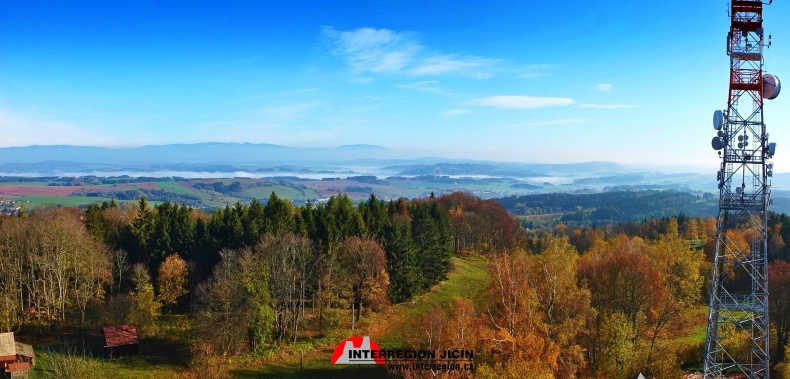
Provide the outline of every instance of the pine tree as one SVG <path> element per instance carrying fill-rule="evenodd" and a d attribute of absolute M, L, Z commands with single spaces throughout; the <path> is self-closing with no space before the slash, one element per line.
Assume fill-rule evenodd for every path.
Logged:
<path fill-rule="evenodd" d="M 131 223 L 131 230 L 134 241 L 135 249 L 130 253 L 135 261 L 139 262 L 148 260 L 151 249 L 150 245 L 152 241 L 152 237 L 154 230 L 154 222 L 155 224 L 154 214 L 145 197 L 141 197 L 138 204 L 137 215 Z"/>
<path fill-rule="evenodd" d="M 272 192 L 265 207 L 263 209 L 265 217 L 265 233 L 281 234 L 295 231 L 295 219 L 293 213 L 293 207 L 287 200 L 281 199 L 273 192 Z"/>
<path fill-rule="evenodd" d="M 438 283 L 443 277 L 444 273 L 440 264 L 442 252 L 440 246 L 438 228 L 429 213 L 428 205 L 419 201 L 411 206 L 410 213 L 412 217 L 411 230 L 417 253 L 417 260 L 422 279 L 420 285 L 424 288 L 429 288 L 433 285 Z"/>
<path fill-rule="evenodd" d="M 265 218 L 264 207 L 257 199 L 253 199 L 247 209 L 243 222 L 245 230 L 245 243 L 249 245 L 257 243 L 261 236 L 264 230 Z"/>
<path fill-rule="evenodd" d="M 411 299 L 418 292 L 420 285 L 419 274 L 417 270 L 417 260 L 416 249 L 412 238 L 410 221 L 406 217 L 397 217 L 391 221 L 386 230 L 385 247 L 387 271 L 390 277 L 390 286 L 388 292 L 390 300 L 394 303 L 400 303 Z"/>
<path fill-rule="evenodd" d="M 378 200 L 375 194 L 371 194 L 367 202 L 360 203 L 359 207 L 359 211 L 364 221 L 366 228 L 366 235 L 376 239 L 380 244 L 383 240 L 384 234 L 384 229 L 389 222 L 388 212 L 384 201 Z"/>

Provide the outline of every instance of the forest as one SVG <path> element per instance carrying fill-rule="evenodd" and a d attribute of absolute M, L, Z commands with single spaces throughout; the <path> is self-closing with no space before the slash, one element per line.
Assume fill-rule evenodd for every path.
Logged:
<path fill-rule="evenodd" d="M 681 215 L 594 226 L 558 225 L 550 230 L 528 230 L 498 202 L 459 192 L 435 197 L 382 201 L 374 195 L 356 204 L 343 193 L 318 204 L 295 205 L 273 193 L 264 202 L 236 203 L 209 214 L 182 204 L 164 202 L 152 205 L 144 197 L 133 203 L 102 202 L 83 209 L 64 207 L 40 207 L 0 221 L 0 332 L 12 331 L 50 346 L 89 339 L 105 325 L 135 324 L 149 347 L 164 341 L 176 341 L 174 373 L 154 375 L 190 378 L 236 378 L 295 352 L 310 359 L 329 361 L 323 350 L 352 335 L 376 335 L 397 312 L 415 312 L 405 328 L 391 333 L 388 348 L 474 350 L 475 371 L 363 371 L 355 377 L 602 378 L 633 378 L 640 372 L 649 378 L 678 378 L 701 365 L 709 281 L 716 229 L 716 219 Z M 790 238 L 790 216 L 773 213 L 769 219 L 769 241 L 773 376 L 790 377 L 784 354 L 790 338 L 790 247 L 783 242 Z M 78 354 L 47 353 L 38 377 L 103 377 L 91 365 L 102 364 L 90 346 Z M 435 296 L 449 278 L 473 266 L 484 268 L 479 288 L 469 287 L 422 310 L 423 299 Z M 753 231 L 729 232 L 730 239 L 745 244 Z M 734 333 L 726 339 L 735 352 L 745 336 Z M 59 364 L 69 357 L 80 363 Z"/>

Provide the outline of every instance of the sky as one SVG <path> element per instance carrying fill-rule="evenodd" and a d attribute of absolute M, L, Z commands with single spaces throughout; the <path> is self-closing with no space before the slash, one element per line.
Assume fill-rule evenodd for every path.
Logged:
<path fill-rule="evenodd" d="M 223 142 L 269 143 L 303 147 L 327 147 L 354 144 L 380 145 L 416 158 L 428 156 L 518 162 L 553 162 L 611 161 L 627 164 L 691 166 L 715 172 L 719 159 L 711 147 L 713 110 L 726 108 L 729 74 L 725 45 L 729 24 L 726 1 L 433 1 L 366 0 L 362 1 L 160 1 L 0 1 L 0 147 L 61 144 L 124 147 L 178 143 Z M 766 71 L 790 79 L 790 6 L 782 1 L 766 7 L 764 25 L 774 44 L 765 54 Z M 766 102 L 765 119 L 771 140 L 778 143 L 775 172 L 790 172 L 790 95 Z"/>

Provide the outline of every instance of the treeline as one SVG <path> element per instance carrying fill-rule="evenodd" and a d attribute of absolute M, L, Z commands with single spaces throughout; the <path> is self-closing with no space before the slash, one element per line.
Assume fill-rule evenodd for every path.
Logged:
<path fill-rule="evenodd" d="M 583 225 L 611 223 L 621 223 L 648 220 L 655 218 L 671 217 L 683 213 L 696 217 L 716 215 L 717 204 L 710 194 L 700 196 L 685 192 L 669 190 L 665 191 L 645 190 L 647 191 L 620 191 L 589 194 L 574 194 L 560 193 L 517 196 L 497 199 L 510 213 L 520 216 L 563 213 L 562 221 L 567 224 Z"/>
<path fill-rule="evenodd" d="M 325 203 L 296 206 L 272 194 L 265 205 L 254 199 L 248 206 L 240 203 L 218 210 L 210 215 L 187 206 L 165 202 L 152 207 L 144 197 L 135 204 L 119 204 L 114 201 L 92 205 L 84 211 L 73 208 L 40 208 L 29 214 L 0 219 L 0 257 L 3 261 L 0 285 L 2 329 L 15 329 L 31 324 L 58 325 L 81 325 L 91 305 L 98 306 L 130 291 L 136 295 L 121 302 L 140 300 L 140 293 L 161 293 L 160 284 L 155 281 L 166 257 L 175 254 L 188 264 L 188 293 L 172 306 L 185 311 L 190 299 L 197 302 L 198 286 L 207 280 L 217 280 L 217 267 L 225 267 L 249 254 L 267 262 L 267 268 L 276 266 L 264 253 L 271 244 L 285 248 L 281 240 L 297 241 L 309 253 L 298 260 L 303 267 L 297 270 L 305 282 L 300 283 L 300 307 L 319 305 L 321 297 L 333 291 L 335 299 L 344 298 L 332 287 L 328 278 L 360 278 L 360 283 L 383 277 L 375 265 L 382 264 L 386 278 L 374 292 L 382 294 L 386 302 L 401 303 L 445 279 L 450 268 L 450 257 L 454 249 L 484 249 L 511 245 L 505 241 L 517 233 L 517 226 L 499 204 L 459 194 L 411 200 L 401 199 L 385 202 L 371 195 L 369 199 L 356 205 L 345 195 L 335 196 Z M 371 306 L 359 282 L 351 291 L 356 301 L 343 303 L 357 311 Z M 354 261 L 360 250 L 382 252 L 382 258 L 371 264 Z M 325 272 L 338 265 L 353 271 L 369 270 L 367 276 L 353 272 Z M 486 220 L 498 220 L 506 226 L 484 226 Z M 331 301 L 323 302 L 331 308 L 338 307 Z M 271 277 L 288 270 L 270 272 Z"/>
<path fill-rule="evenodd" d="M 202 206 L 202 199 L 195 195 L 175 192 L 163 189 L 145 189 L 139 188 L 139 189 L 108 191 L 82 190 L 74 192 L 69 196 L 108 197 L 117 200 L 137 200 L 144 197 L 151 201 L 180 203 L 190 206 Z"/>
<path fill-rule="evenodd" d="M 137 203 L 119 204 L 113 201 L 93 205 L 84 211 L 74 208 L 40 208 L 22 216 L 0 218 L 0 313 L 0 330 L 19 330 L 35 327 L 75 326 L 84 331 L 97 330 L 98 326 L 133 323 L 146 335 L 155 334 L 162 309 L 190 314 L 195 349 L 220 356 L 248 351 L 259 352 L 279 342 L 294 341 L 304 333 L 322 335 L 351 321 L 351 327 L 368 313 L 409 299 L 447 278 L 453 249 L 486 251 L 514 247 L 519 239 L 518 225 L 498 203 L 463 194 L 384 202 L 371 195 L 367 201 L 354 205 L 346 195 L 332 197 L 326 203 L 295 206 L 272 193 L 265 205 L 255 199 L 248 205 L 238 203 L 209 214 L 187 206 L 166 202 L 152 206 L 142 197 Z"/>
<path fill-rule="evenodd" d="M 394 303 L 408 300 L 416 293 L 437 283 L 445 277 L 448 271 L 453 237 L 448 211 L 434 198 L 408 201 L 403 199 L 386 203 L 373 195 L 365 202 L 355 206 L 346 195 L 332 197 L 328 202 L 314 206 L 310 203 L 297 207 L 273 193 L 265 205 L 254 199 L 248 206 L 240 203 L 216 211 L 210 216 L 187 207 L 167 202 L 151 207 L 143 197 L 135 207 L 120 208 L 112 203 L 88 207 L 86 214 L 86 224 L 88 231 L 109 246 L 129 252 L 130 261 L 144 263 L 153 268 L 158 267 L 166 255 L 177 251 L 185 260 L 195 262 L 197 272 L 206 277 L 220 258 L 220 252 L 227 249 L 236 250 L 254 246 L 266 235 L 283 235 L 288 233 L 307 238 L 315 248 L 315 261 L 322 255 L 332 256 L 345 241 L 353 237 L 371 239 L 381 246 L 387 254 L 388 273 L 391 279 L 389 296 Z"/>

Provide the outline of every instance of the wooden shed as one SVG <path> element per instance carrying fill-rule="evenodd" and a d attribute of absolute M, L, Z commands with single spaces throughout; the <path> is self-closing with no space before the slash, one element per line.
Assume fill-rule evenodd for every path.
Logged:
<path fill-rule="evenodd" d="M 16 342 L 13 332 L 7 333 L 0 333 L 0 367 L 4 372 L 9 373 L 12 379 L 25 378 L 29 377 L 29 372 L 34 360 L 34 354 L 32 346 Z"/>
<path fill-rule="evenodd" d="M 9 364 L 16 363 L 16 348 L 14 339 L 14 335 L 11 331 L 7 333 L 0 333 L 0 367 L 6 372 Z"/>
<path fill-rule="evenodd" d="M 103 327 L 103 334 L 105 341 L 105 351 L 109 358 L 116 358 L 124 356 L 134 355 L 138 353 L 139 338 L 136 327 L 133 325 L 123 325 L 119 326 Z"/>

